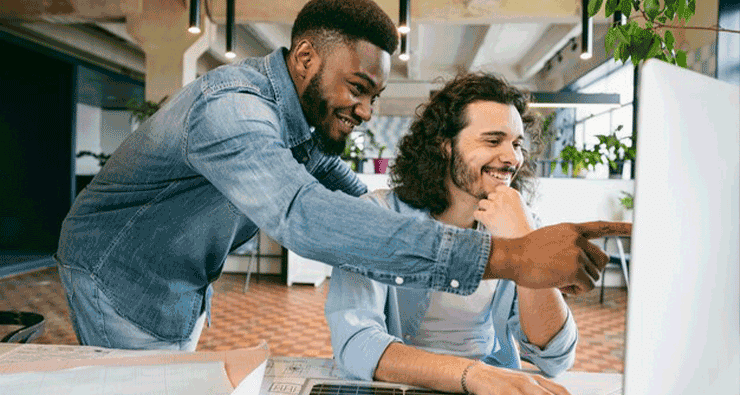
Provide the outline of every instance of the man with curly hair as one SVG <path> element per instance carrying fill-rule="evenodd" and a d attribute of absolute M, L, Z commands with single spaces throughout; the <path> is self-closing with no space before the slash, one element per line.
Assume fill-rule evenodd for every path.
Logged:
<path fill-rule="evenodd" d="M 354 379 L 398 382 L 452 392 L 469 392 L 477 394 L 568 394 L 567 390 L 542 376 L 512 370 L 521 368 L 521 359 L 531 362 L 549 376 L 554 376 L 572 367 L 578 335 L 574 320 L 558 289 L 531 289 L 503 279 L 482 280 L 474 294 L 463 296 L 430 290 L 410 289 L 386 285 L 344 270 L 334 270 L 325 309 L 331 331 L 335 360 L 346 376 Z M 393 190 L 378 190 L 362 197 L 377 205 L 404 214 L 433 219 L 452 226 L 485 230 L 497 237 L 518 238 L 530 233 L 536 225 L 521 195 L 533 196 L 533 176 L 524 142 L 524 132 L 534 136 L 539 132 L 534 118 L 527 112 L 528 96 L 491 74 L 465 74 L 457 77 L 431 98 L 399 144 L 398 155 L 391 169 Z"/>
<path fill-rule="evenodd" d="M 337 156 L 354 127 L 371 118 L 373 103 L 387 85 L 392 54 L 398 45 L 398 34 L 392 21 L 372 0 L 312 0 L 296 15 L 290 49 L 282 48 L 264 57 L 246 59 L 215 69 L 183 88 L 123 142 L 90 184 L 80 193 L 64 221 L 56 257 L 77 337 L 82 344 L 121 348 L 166 348 L 194 350 L 211 306 L 212 284 L 220 275 L 228 253 L 249 240 L 260 228 L 290 251 L 388 283 L 403 283 L 407 286 L 466 294 L 474 292 L 482 278 L 509 278 L 534 287 L 577 286 L 580 292 L 594 288 L 594 281 L 586 271 L 599 271 L 607 261 L 605 253 L 585 241 L 584 231 L 609 232 L 619 230 L 608 224 L 562 226 L 518 241 L 499 239 L 472 229 L 460 229 L 383 210 L 356 198 L 368 190 Z M 555 253 L 571 258 L 548 266 L 548 257 Z M 550 249 L 521 249 L 522 245 L 549 245 Z"/>

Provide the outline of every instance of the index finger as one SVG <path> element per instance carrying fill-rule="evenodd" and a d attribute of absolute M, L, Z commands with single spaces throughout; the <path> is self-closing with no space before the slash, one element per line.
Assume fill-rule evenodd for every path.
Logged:
<path fill-rule="evenodd" d="M 632 223 L 628 222 L 592 221 L 594 222 L 587 222 L 575 224 L 576 230 L 579 233 L 584 237 L 588 239 L 598 238 L 606 236 L 630 236 L 632 231 Z"/>

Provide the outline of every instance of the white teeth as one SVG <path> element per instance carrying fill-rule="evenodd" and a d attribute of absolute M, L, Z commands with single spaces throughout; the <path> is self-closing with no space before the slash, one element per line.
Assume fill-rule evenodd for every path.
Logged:
<path fill-rule="evenodd" d="M 354 127 L 354 123 L 351 121 L 345 118 L 341 118 L 340 116 L 339 120 L 346 125 L 350 127 Z"/>
<path fill-rule="evenodd" d="M 494 178 L 495 178 L 502 181 L 507 181 L 510 179 L 511 175 L 510 173 L 502 173 L 487 171 L 486 173 Z"/>

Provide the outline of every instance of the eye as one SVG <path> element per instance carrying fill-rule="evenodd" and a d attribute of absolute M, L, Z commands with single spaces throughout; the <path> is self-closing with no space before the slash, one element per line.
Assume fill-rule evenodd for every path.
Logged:
<path fill-rule="evenodd" d="M 522 148 L 523 144 L 524 143 L 520 140 L 518 140 L 513 143 L 514 148 L 515 147 L 518 148 Z"/>
<path fill-rule="evenodd" d="M 366 91 L 365 87 L 359 84 L 355 83 L 350 83 L 350 89 L 352 94 L 356 96 L 360 96 L 366 93 Z"/>

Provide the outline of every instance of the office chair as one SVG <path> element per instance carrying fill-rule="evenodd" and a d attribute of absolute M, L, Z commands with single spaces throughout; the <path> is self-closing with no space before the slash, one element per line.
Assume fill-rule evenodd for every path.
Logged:
<path fill-rule="evenodd" d="M 260 235 L 259 231 L 256 235 L 233 251 L 232 254 L 235 255 L 245 256 L 249 255 L 250 257 L 246 279 L 243 292 L 247 293 L 249 286 L 251 274 L 256 262 L 256 281 L 259 282 L 260 262 Z"/>
<path fill-rule="evenodd" d="M 4 338 L 0 339 L 0 343 L 27 343 L 37 338 L 43 334 L 45 329 L 45 320 L 43 316 L 39 314 L 30 312 L 0 311 L 0 325 L 19 325 L 23 327 L 9 333 Z"/>
<path fill-rule="evenodd" d="M 621 238 L 620 236 L 608 236 L 604 238 L 604 250 L 606 252 L 607 242 L 610 238 L 614 238 L 618 249 L 618 254 L 607 253 L 609 260 L 602 273 L 602 280 L 600 294 L 600 304 L 603 304 L 604 299 L 605 281 L 605 272 L 608 267 L 618 265 L 621 267 L 624 277 L 627 289 L 629 290 L 629 280 L 628 273 L 630 254 L 625 253 Z"/>

